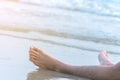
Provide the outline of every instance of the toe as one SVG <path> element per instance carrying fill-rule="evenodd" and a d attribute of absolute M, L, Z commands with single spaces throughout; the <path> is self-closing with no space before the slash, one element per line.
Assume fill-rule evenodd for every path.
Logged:
<path fill-rule="evenodd" d="M 30 55 L 29 59 L 31 60 L 29 61 L 35 62 L 33 61 L 37 60 L 36 56 Z"/>
<path fill-rule="evenodd" d="M 30 53 L 30 57 L 34 57 L 38 58 L 38 56 L 36 54 L 32 53 Z"/>
<path fill-rule="evenodd" d="M 42 53 L 46 53 L 41 49 L 36 47 L 32 48 L 37 52 Z"/>
<path fill-rule="evenodd" d="M 106 56 L 104 57 L 109 58 L 109 56 L 105 50 L 101 53 L 103 53 L 103 56 Z"/>
<path fill-rule="evenodd" d="M 39 48 L 35 47 L 32 48 L 34 49 L 32 50 L 39 51 Z"/>
<path fill-rule="evenodd" d="M 103 50 L 101 53 L 106 56 L 107 53 L 106 50 Z"/>
<path fill-rule="evenodd" d="M 34 50 L 30 50 L 30 54 L 33 54 L 38 56 L 39 54 L 40 56 L 40 53 Z"/>

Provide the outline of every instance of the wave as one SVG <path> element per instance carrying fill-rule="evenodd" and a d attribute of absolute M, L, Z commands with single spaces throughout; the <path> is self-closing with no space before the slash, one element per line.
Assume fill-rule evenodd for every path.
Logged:
<path fill-rule="evenodd" d="M 1 10 L 2 12 L 0 18 L 1 16 L 0 23 L 0 29 L 5 30 L 10 30 L 17 31 L 22 32 L 20 31 L 26 32 L 31 31 L 38 32 L 49 35 L 49 34 L 52 36 L 57 36 L 66 38 L 70 38 L 80 40 L 84 40 L 97 42 L 109 44 L 116 45 L 120 45 L 120 35 L 119 31 L 120 29 L 119 24 L 120 26 L 119 20 L 111 18 L 98 16 L 89 14 L 84 14 L 79 12 L 62 10 L 50 8 L 46 8 L 38 6 L 37 7 L 35 6 L 20 4 L 7 3 L 7 6 L 5 2 L 2 6 Z M 7 18 L 6 16 L 7 14 Z M 102 28 L 99 28 L 100 27 Z"/>
<path fill-rule="evenodd" d="M 32 0 L 26 1 L 24 0 L 24 1 L 12 3 L 0 3 L 1 5 L 1 14 L 0 25 L 0 30 L 11 31 L 16 33 L 9 34 L 9 32 L 1 32 L 0 35 L 5 35 L 20 38 L 26 39 L 35 40 L 46 42 L 54 44 L 61 45 L 69 47 L 73 47 L 79 49 L 85 49 L 91 51 L 100 51 L 99 47 L 94 46 L 93 48 L 89 47 L 89 44 L 94 45 L 93 42 L 96 45 L 100 44 L 101 50 L 106 44 L 108 48 L 108 45 L 116 46 L 120 46 L 120 25 L 120 20 L 115 18 L 94 15 L 88 14 L 93 13 L 103 15 L 109 15 L 107 14 L 118 16 L 119 18 L 119 14 L 117 15 L 112 13 L 115 11 L 115 10 L 111 13 L 106 13 L 104 12 L 108 9 L 109 11 L 109 7 L 103 7 L 108 5 L 103 5 L 103 3 L 105 4 L 112 3 L 112 1 L 100 3 L 102 1 L 77 1 L 59 0 L 61 1 L 55 0 L 56 1 L 51 0 L 47 1 L 47 0 L 42 1 Z M 108 52 L 117 53 L 118 50 L 112 47 L 114 50 Z M 79 10 L 88 12 L 90 13 L 87 13 L 78 12 Z M 94 6 L 97 5 L 98 5 L 98 3 L 101 8 Z M 116 4 L 120 4 L 117 2 L 112 4 L 112 5 Z M 29 32 L 34 32 L 32 36 Z M 16 34 L 20 32 L 24 34 Z M 77 13 L 76 11 L 69 11 L 72 10 L 77 10 Z M 117 11 L 117 7 L 115 7 L 116 11 Z M 118 14 L 119 12 L 119 7 L 118 9 Z M 80 45 L 84 43 L 85 45 Z M 62 8 L 63 9 L 58 9 L 58 8 Z M 25 3 L 30 3 L 30 6 L 29 4 Z M 27 34 L 28 32 L 28 35 L 24 35 Z M 88 45 L 85 44 L 87 44 L 88 41 Z M 43 36 L 38 36 L 41 35 Z M 102 43 L 102 48 L 101 46 Z M 80 47 L 83 46 L 85 47 Z"/>
<path fill-rule="evenodd" d="M 71 10 L 80 11 L 92 13 L 99 15 L 107 16 L 116 17 L 120 17 L 120 1 L 118 0 L 21 0 L 21 2 L 23 2 L 35 4 L 44 6 L 51 7 L 66 9 Z"/>

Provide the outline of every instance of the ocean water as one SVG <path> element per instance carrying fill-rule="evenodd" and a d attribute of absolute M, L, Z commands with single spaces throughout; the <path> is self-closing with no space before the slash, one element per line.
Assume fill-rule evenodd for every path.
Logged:
<path fill-rule="evenodd" d="M 28 58 L 28 48 L 30 45 L 34 45 L 42 48 L 49 52 L 53 55 L 62 60 L 74 65 L 88 64 L 89 65 L 94 64 L 98 64 L 97 60 L 97 53 L 98 53 L 102 50 L 107 50 L 112 56 L 111 58 L 113 62 L 118 62 L 120 58 L 120 5 L 120 1 L 118 0 L 0 0 L 0 42 L 0 53 L 0 75 L 4 75 L 0 77 L 1 80 L 36 80 L 85 80 L 70 76 L 65 76 L 65 74 L 60 74 L 51 72 L 41 71 L 33 71 L 36 69 L 33 64 L 30 64 L 30 62 Z"/>
<path fill-rule="evenodd" d="M 1 35 L 9 35 L 17 37 L 35 40 L 39 40 L 44 42 L 71 47 L 90 51 L 99 51 L 103 49 L 107 50 L 111 53 L 115 53 L 119 54 L 120 50 L 119 51 L 120 39 L 120 32 L 119 34 L 120 28 L 120 10 L 119 6 L 120 2 L 119 0 L 113 1 L 115 0 L 70 0 L 21 0 L 1 0 L 0 7 L 0 21 Z M 10 31 L 8 32 L 5 31 Z"/>

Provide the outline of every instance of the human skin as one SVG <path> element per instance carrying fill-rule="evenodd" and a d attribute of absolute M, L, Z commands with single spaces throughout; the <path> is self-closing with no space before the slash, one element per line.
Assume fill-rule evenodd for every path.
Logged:
<path fill-rule="evenodd" d="M 110 61 L 108 56 L 106 52 L 107 51 L 102 51 L 98 56 L 99 60 L 101 65 L 89 66 L 75 66 L 67 64 L 64 63 L 50 55 L 44 51 L 36 47 L 32 47 L 34 46 L 30 47 L 30 52 L 29 50 L 30 56 L 30 61 L 31 61 L 37 66 L 44 69 L 49 70 L 60 72 L 74 75 L 87 78 L 94 80 L 120 80 L 120 63 L 114 64 L 111 62 Z"/>

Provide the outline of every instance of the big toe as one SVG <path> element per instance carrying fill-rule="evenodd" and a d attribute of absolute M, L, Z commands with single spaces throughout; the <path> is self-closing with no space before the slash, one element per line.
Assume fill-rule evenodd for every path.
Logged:
<path fill-rule="evenodd" d="M 109 57 L 106 51 L 105 50 L 101 52 L 104 57 L 109 58 Z"/>
<path fill-rule="evenodd" d="M 101 51 L 98 56 L 99 60 L 104 59 L 102 58 L 106 58 L 106 54 L 107 55 L 105 50 L 103 51 Z"/>

